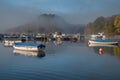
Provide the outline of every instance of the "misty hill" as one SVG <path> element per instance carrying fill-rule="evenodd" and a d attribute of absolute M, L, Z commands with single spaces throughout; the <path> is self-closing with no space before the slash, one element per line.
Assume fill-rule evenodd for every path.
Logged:
<path fill-rule="evenodd" d="M 16 32 L 31 32 L 35 33 L 33 32 L 37 33 L 35 32 L 46 33 L 50 33 L 58 31 L 58 32 L 71 33 L 82 33 L 83 35 L 84 31 L 83 33 L 84 29 L 84 25 L 78 24 L 76 25 L 70 24 L 67 22 L 61 17 L 55 14 L 43 14 L 41 15 L 37 18 L 37 19 L 32 22 L 19 26 L 15 28 L 10 29 L 7 31 L 11 32 L 9 31 Z"/>

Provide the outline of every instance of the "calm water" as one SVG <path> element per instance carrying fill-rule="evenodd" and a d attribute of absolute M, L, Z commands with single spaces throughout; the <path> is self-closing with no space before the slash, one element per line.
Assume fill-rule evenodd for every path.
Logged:
<path fill-rule="evenodd" d="M 48 43 L 44 54 L 44 52 L 39 53 L 39 55 L 36 53 L 32 53 L 16 51 L 13 50 L 12 47 L 4 47 L 1 43 L 0 46 L 0 80 L 43 80 L 120 80 L 120 48 L 118 47 L 102 47 L 104 49 L 104 53 L 103 54 L 99 54 L 98 50 L 100 47 L 89 47 L 83 42 L 72 43 L 70 42 L 64 42 L 63 44 L 59 45 L 55 45 L 52 43 Z M 38 56 L 41 54 L 43 54 L 42 56 Z"/>

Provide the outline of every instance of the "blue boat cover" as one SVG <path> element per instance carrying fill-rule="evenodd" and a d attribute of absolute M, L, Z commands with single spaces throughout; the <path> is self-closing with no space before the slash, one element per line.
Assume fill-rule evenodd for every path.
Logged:
<path fill-rule="evenodd" d="M 92 40 L 90 41 L 101 42 L 118 42 L 115 40 Z"/>
<path fill-rule="evenodd" d="M 40 47 L 38 46 L 42 47 L 40 46 L 44 47 L 46 46 L 42 44 L 32 43 L 14 43 L 14 46 L 21 47 L 29 46 L 30 47 Z"/>

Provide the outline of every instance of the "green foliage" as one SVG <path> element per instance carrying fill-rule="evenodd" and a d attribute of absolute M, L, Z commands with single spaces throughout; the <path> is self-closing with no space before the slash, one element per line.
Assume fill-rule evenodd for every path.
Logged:
<path fill-rule="evenodd" d="M 87 24 L 86 28 L 85 29 L 85 34 L 95 34 L 99 32 L 103 32 L 104 26 L 106 22 L 106 19 L 103 17 L 99 17 L 92 23 Z"/>
<path fill-rule="evenodd" d="M 114 23 L 114 25 L 118 33 L 120 33 L 120 14 L 116 16 Z"/>
<path fill-rule="evenodd" d="M 85 29 L 85 34 L 95 34 L 99 32 L 103 32 L 107 35 L 112 35 L 110 36 L 115 35 L 119 33 L 120 35 L 120 15 L 113 15 L 115 16 L 107 17 L 108 18 L 103 17 L 99 17 L 92 23 L 87 24 L 86 28 Z"/>
<path fill-rule="evenodd" d="M 108 25 L 110 26 L 106 26 L 104 30 L 105 34 L 110 35 L 114 35 L 115 33 L 114 34 L 115 30 L 115 29 L 113 25 Z"/>
<path fill-rule="evenodd" d="M 120 47 L 116 47 L 118 48 L 113 48 L 114 54 L 114 56 L 118 57 L 120 60 Z"/>

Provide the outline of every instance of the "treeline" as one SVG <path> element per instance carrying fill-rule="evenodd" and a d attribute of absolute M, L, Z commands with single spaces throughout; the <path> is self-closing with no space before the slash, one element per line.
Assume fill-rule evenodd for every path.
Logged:
<path fill-rule="evenodd" d="M 102 16 L 97 18 L 94 22 L 91 22 L 86 25 L 85 30 L 85 34 L 88 35 L 93 34 L 97 34 L 99 32 L 103 32 L 107 35 L 112 35 L 110 36 L 115 35 L 119 35 L 120 33 L 120 14 L 116 14 L 118 15 L 114 15 L 110 17 L 105 18 L 107 17 L 102 17 Z"/>

